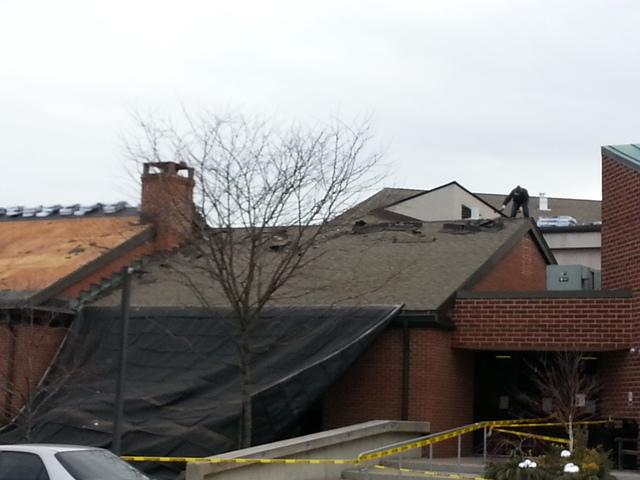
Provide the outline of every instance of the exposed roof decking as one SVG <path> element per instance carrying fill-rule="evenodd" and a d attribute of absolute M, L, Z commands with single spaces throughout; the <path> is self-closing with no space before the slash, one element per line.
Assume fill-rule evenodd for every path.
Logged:
<path fill-rule="evenodd" d="M 27 291 L 32 292 L 42 290 L 100 257 L 150 228 L 148 225 L 141 224 L 137 216 L 77 218 L 48 220 L 4 222 L 0 223 L 0 291 Z"/>

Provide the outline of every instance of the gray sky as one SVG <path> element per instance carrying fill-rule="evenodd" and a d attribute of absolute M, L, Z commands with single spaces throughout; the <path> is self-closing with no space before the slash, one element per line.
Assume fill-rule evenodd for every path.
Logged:
<path fill-rule="evenodd" d="M 181 106 L 228 110 L 313 124 L 335 115 L 347 120 L 372 114 L 378 141 L 385 146 L 391 172 L 387 186 L 431 188 L 455 179 L 471 191 L 503 193 L 519 182 L 533 194 L 582 198 L 600 198 L 600 145 L 640 142 L 640 43 L 638 39 L 640 4 L 637 0 L 463 0 L 340 0 L 124 1 L 58 0 L 54 1 L 0 0 L 0 205 L 137 200 L 135 187 L 125 172 L 120 136 L 130 128 L 129 111 L 138 109 L 173 115 Z"/>

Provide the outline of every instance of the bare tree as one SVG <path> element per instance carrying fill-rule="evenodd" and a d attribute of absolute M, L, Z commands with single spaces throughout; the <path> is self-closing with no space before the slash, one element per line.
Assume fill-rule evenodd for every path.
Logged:
<path fill-rule="evenodd" d="M 187 272 L 183 272 L 184 280 L 196 294 L 204 306 L 212 308 L 211 292 L 220 292 L 220 299 L 234 312 L 233 335 L 238 355 L 242 402 L 239 446 L 251 445 L 252 419 L 251 396 L 251 340 L 256 320 L 264 308 L 287 283 L 318 258 L 319 252 L 313 248 L 325 234 L 330 220 L 352 205 L 360 195 L 380 180 L 376 173 L 381 157 L 379 151 L 371 148 L 371 128 L 368 121 L 353 127 L 337 121 L 319 128 L 288 127 L 280 128 L 269 123 L 240 116 L 219 116 L 210 112 L 195 117 L 185 114 L 185 129 L 179 129 L 168 123 L 137 117 L 140 136 L 126 144 L 128 156 L 137 163 L 174 161 L 193 167 L 195 174 L 196 225 L 185 224 L 185 228 L 194 228 L 196 241 L 191 245 L 200 261 L 192 264 L 206 280 L 203 284 Z"/>
<path fill-rule="evenodd" d="M 0 327 L 8 348 L 5 356 L 6 366 L 6 374 L 0 383 L 0 396 L 3 400 L 3 415 L 6 425 L 19 429 L 22 440 L 30 443 L 33 428 L 45 412 L 43 408 L 48 400 L 60 391 L 74 372 L 68 369 L 58 368 L 52 371 L 52 366 L 62 345 L 62 340 L 67 333 L 63 317 L 53 312 L 36 312 L 28 308 L 14 310 L 12 316 L 6 311 L 0 318 Z"/>
<path fill-rule="evenodd" d="M 538 413 L 550 414 L 562 424 L 569 437 L 569 449 L 573 452 L 575 433 L 575 422 L 595 416 L 595 403 L 601 388 L 601 382 L 597 376 L 586 371 L 586 360 L 583 354 L 576 352 L 559 352 L 551 355 L 542 357 L 539 363 L 529 365 L 530 378 L 536 391 L 535 395 L 523 394 L 518 395 L 523 402 Z"/>

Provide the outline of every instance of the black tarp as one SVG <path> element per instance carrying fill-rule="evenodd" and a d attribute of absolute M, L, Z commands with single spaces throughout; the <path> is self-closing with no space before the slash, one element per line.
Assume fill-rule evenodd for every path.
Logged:
<path fill-rule="evenodd" d="M 197 456 L 208 455 L 236 448 L 241 397 L 236 345 L 230 334 L 235 323 L 229 310 L 216 310 L 164 308 L 132 308 L 131 313 L 125 391 L 123 453 L 170 456 Z M 255 445 L 281 438 L 322 395 L 383 329 L 399 310 L 397 306 L 368 306 L 364 307 L 294 307 L 265 309 L 253 327 L 252 348 L 254 354 L 252 381 Z M 119 309 L 91 307 L 84 310 L 73 323 L 60 356 L 48 376 L 50 383 L 65 377 L 61 390 L 41 406 L 44 412 L 32 432 L 32 441 L 81 444 L 109 447 L 112 439 L 115 381 L 117 372 L 121 330 Z M 3 432 L 0 440 L 11 440 L 11 432 Z"/>

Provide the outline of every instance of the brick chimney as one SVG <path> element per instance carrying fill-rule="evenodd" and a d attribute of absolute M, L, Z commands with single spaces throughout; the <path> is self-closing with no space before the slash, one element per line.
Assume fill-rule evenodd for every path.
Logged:
<path fill-rule="evenodd" d="M 156 229 L 155 246 L 156 251 L 164 251 L 174 249 L 182 245 L 191 238 L 193 227 L 194 214 L 193 191 L 195 183 L 193 178 L 194 170 L 183 163 L 167 162 L 150 162 L 143 165 L 141 209 L 143 216 L 154 224 Z"/>

